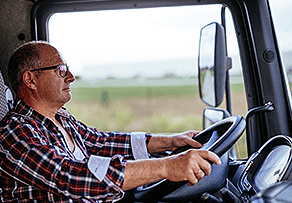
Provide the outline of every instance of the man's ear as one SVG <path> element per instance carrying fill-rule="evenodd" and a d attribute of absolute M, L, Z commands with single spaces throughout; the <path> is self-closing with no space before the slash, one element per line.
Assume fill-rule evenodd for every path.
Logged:
<path fill-rule="evenodd" d="M 23 80 L 23 84 L 24 82 L 25 86 L 29 88 L 29 89 L 36 90 L 37 88 L 36 83 L 37 85 L 37 79 L 36 75 L 29 71 L 25 71 L 23 74 L 22 78 Z"/>

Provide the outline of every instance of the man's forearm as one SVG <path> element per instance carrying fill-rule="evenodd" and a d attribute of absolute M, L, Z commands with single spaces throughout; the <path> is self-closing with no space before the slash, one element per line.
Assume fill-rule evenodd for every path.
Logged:
<path fill-rule="evenodd" d="M 172 140 L 170 136 L 159 135 L 157 136 L 152 136 L 149 142 L 147 147 L 150 154 L 153 154 L 166 151 L 167 150 L 172 150 Z"/>
<path fill-rule="evenodd" d="M 159 180 L 163 179 L 167 179 L 174 182 L 181 181 L 188 181 L 190 185 L 194 185 L 206 175 L 209 175 L 211 171 L 211 165 L 209 161 L 219 165 L 221 162 L 218 156 L 212 152 L 204 150 L 190 149 L 189 150 L 175 155 L 169 156 L 163 158 L 159 158 L 143 160 L 129 161 L 126 164 L 124 171 L 124 182 L 122 188 L 123 190 L 127 190 Z"/>
<path fill-rule="evenodd" d="M 159 180 L 163 179 L 167 179 L 171 181 L 189 181 L 190 184 L 194 184 L 204 176 L 204 174 L 209 174 L 211 169 L 209 162 L 204 159 L 208 159 L 215 163 L 219 164 L 220 159 L 214 154 L 210 152 L 197 150 L 193 149 L 179 154 L 162 158 L 150 159 L 144 159 L 132 161 L 127 161 L 124 171 L 124 182 L 122 188 L 123 190 L 127 190 Z M 178 134 L 172 135 L 158 135 L 152 136 L 147 146 L 149 153 L 156 153 L 174 149 L 181 146 L 190 145 L 196 148 L 203 147 L 200 143 L 191 138 L 199 132 L 195 131 L 189 131 Z M 201 170 L 205 172 L 197 177 L 193 174 Z"/>
<path fill-rule="evenodd" d="M 166 160 L 163 158 L 158 158 L 156 159 L 139 160 L 133 161 L 127 161 L 126 166 L 124 172 L 124 182 L 122 187 L 123 191 L 135 188 L 139 186 L 159 180 L 160 180 L 165 178 L 165 165 L 163 162 Z"/>

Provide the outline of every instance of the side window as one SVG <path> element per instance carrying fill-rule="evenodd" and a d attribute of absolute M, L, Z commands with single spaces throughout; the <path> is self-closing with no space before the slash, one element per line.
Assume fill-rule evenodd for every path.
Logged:
<path fill-rule="evenodd" d="M 197 67 L 199 35 L 202 27 L 212 22 L 221 22 L 221 5 L 209 5 L 207 6 L 189 6 L 139 9 L 62 13 L 56 13 L 50 17 L 48 25 L 50 43 L 59 50 L 67 62 L 76 79 L 72 86 L 72 100 L 65 106 L 75 117 L 90 126 L 96 127 L 101 130 L 120 131 L 145 131 L 153 133 L 171 133 L 180 132 L 192 129 L 202 130 L 202 115 L 205 104 L 200 100 L 198 89 Z M 236 99 L 233 106 L 234 114 L 245 115 L 246 103 L 241 98 L 245 96 L 243 85 L 237 44 L 232 20 L 229 12 L 227 32 L 232 34 L 227 34 L 229 55 L 233 58 L 233 68 L 230 72 L 231 76 L 232 99 Z"/>
<path fill-rule="evenodd" d="M 292 37 L 291 39 L 292 31 L 292 16 L 290 10 L 285 8 L 291 8 L 291 1 L 285 0 L 279 1 L 273 0 L 269 0 L 269 3 L 271 11 L 274 26 L 276 34 L 283 65 L 283 66 L 286 71 L 286 73 L 291 91 L 292 87 L 292 62 L 291 58 L 292 52 Z M 291 98 L 290 100 L 290 104 L 292 102 Z"/>

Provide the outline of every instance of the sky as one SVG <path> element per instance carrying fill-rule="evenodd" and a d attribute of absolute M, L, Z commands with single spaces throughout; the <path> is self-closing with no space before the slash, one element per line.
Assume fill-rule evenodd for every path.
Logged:
<path fill-rule="evenodd" d="M 52 15 L 49 21 L 49 41 L 53 45 L 61 52 L 74 74 L 87 78 L 102 78 L 110 76 L 119 77 L 132 77 L 136 75 L 148 77 L 162 76 L 167 73 L 174 73 L 180 76 L 197 75 L 197 63 L 199 44 L 200 29 L 204 26 L 212 22 L 220 22 L 220 17 L 221 5 L 214 5 L 212 6 L 191 6 L 129 10 L 99 11 L 91 12 L 60 13 Z M 227 11 L 227 32 L 232 34 L 228 37 L 228 53 L 235 56 L 233 73 L 240 72 L 237 43 L 230 13 Z M 291 39 L 291 25 L 289 29 L 281 31 L 285 37 L 281 37 L 287 41 Z M 286 12 L 287 8 L 276 4 L 276 11 Z M 157 60 L 161 66 L 153 65 Z M 281 2 L 288 2 L 288 0 L 281 0 Z M 284 48 L 289 50 L 291 46 Z M 292 18 L 288 21 L 291 24 Z M 172 61 L 171 65 L 167 61 Z M 291 16 L 289 12 L 287 15 Z"/>

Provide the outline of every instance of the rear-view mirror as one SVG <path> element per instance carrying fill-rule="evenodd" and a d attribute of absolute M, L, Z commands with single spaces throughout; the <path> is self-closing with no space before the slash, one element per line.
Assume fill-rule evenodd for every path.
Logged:
<path fill-rule="evenodd" d="M 199 83 L 199 87 L 201 100 L 205 102 L 208 106 L 217 107 L 222 103 L 224 95 L 226 76 L 226 66 L 227 60 L 226 51 L 225 34 L 223 26 L 219 24 L 214 22 L 205 26 L 201 30 L 200 36 L 199 53 L 198 63 Z"/>

